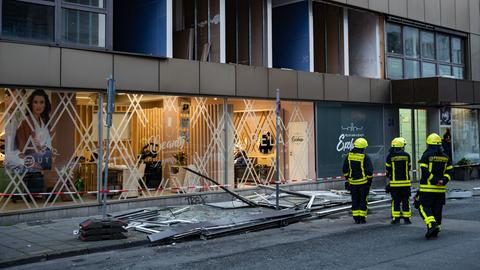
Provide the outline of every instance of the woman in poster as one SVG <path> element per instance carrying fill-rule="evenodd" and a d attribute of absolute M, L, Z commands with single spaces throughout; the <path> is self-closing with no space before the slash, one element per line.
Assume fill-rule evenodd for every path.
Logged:
<path fill-rule="evenodd" d="M 4 140 L 5 142 L 4 150 L 5 158 L 4 164 L 6 169 L 11 170 L 22 170 L 24 167 L 24 163 L 22 155 L 15 145 L 15 141 L 16 131 L 19 125 L 23 119 L 22 114 L 18 105 L 21 98 L 24 94 L 22 90 L 10 89 L 6 89 L 4 94 L 5 116 L 4 114 L 5 128 Z"/>
<path fill-rule="evenodd" d="M 20 124 L 16 131 L 15 140 L 15 144 L 17 148 L 23 155 L 25 166 L 29 172 L 40 172 L 40 170 L 51 169 L 52 159 L 52 148 L 51 137 L 48 125 L 50 119 L 51 105 L 49 98 L 45 91 L 41 89 L 37 89 L 28 97 L 28 109 L 26 115 L 27 117 Z"/>

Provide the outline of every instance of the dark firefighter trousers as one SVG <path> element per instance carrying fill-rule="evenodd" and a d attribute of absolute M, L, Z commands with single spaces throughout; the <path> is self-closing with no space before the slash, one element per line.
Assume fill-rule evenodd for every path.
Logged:
<path fill-rule="evenodd" d="M 445 193 L 423 192 L 419 192 L 419 203 L 420 201 L 419 211 L 427 227 L 427 228 L 431 228 L 434 224 L 441 225 L 442 219 L 442 214 L 443 206 L 445 203 Z"/>
<path fill-rule="evenodd" d="M 409 186 L 405 187 L 391 187 L 390 190 L 391 195 L 392 199 L 392 208 L 391 210 L 393 219 L 397 219 L 402 217 L 405 218 L 411 218 L 412 215 L 410 206 L 409 199 L 411 195 L 411 191 Z"/>
<path fill-rule="evenodd" d="M 367 214 L 367 210 L 368 198 L 369 189 L 370 187 L 368 183 L 364 183 L 366 184 L 356 185 L 352 185 L 350 186 L 350 190 L 352 202 L 352 215 L 354 219 L 354 220 L 358 220 L 366 218 Z"/>

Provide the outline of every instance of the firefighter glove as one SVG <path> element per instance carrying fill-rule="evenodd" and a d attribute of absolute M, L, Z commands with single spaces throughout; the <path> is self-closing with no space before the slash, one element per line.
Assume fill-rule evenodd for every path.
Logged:
<path fill-rule="evenodd" d="M 413 202 L 415 209 L 419 209 L 420 205 L 420 200 L 418 192 L 414 197 L 414 201 Z"/>
<path fill-rule="evenodd" d="M 346 181 L 344 185 L 345 185 L 345 189 L 349 191 L 350 191 L 350 185 L 348 181 Z"/>

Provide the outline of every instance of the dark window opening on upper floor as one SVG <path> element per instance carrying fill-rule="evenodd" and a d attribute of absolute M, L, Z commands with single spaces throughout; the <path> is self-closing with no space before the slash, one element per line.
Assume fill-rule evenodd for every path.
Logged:
<path fill-rule="evenodd" d="M 381 68 L 382 62 L 382 48 L 381 50 L 382 36 L 380 30 L 383 24 L 383 17 L 373 13 L 354 9 L 348 9 L 348 51 L 349 75 L 372 78 L 382 78 Z"/>
<path fill-rule="evenodd" d="M 114 50 L 158 56 L 167 56 L 167 19 L 166 0 L 115 0 L 113 9 L 114 13 L 113 20 L 113 46 Z"/>
<path fill-rule="evenodd" d="M 220 26 L 221 22 L 220 17 L 220 0 L 173 0 L 173 57 L 184 59 L 205 61 L 220 62 L 221 55 L 220 38 Z"/>
<path fill-rule="evenodd" d="M 345 74 L 345 68 L 344 63 L 345 59 L 344 48 L 344 8 L 317 2 L 313 2 L 313 28 L 314 50 L 314 71 L 317 72 L 324 73 Z"/>
<path fill-rule="evenodd" d="M 226 63 L 234 63 L 247 65 L 262 66 L 266 65 L 266 41 L 266 1 L 262 0 L 225 0 L 226 10 Z"/>

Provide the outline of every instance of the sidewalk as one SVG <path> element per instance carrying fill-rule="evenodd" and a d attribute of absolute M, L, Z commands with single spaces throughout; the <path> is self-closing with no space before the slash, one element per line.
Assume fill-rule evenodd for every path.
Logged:
<path fill-rule="evenodd" d="M 149 244 L 146 234 L 134 231 L 130 231 L 126 233 L 127 239 L 92 242 L 83 242 L 77 239 L 73 232 L 74 230 L 78 229 L 78 224 L 89 217 L 78 218 L 51 220 L 23 223 L 11 226 L 0 226 L 0 268 L 58 258 L 124 248 L 145 245 Z M 460 189 L 471 190 L 475 187 L 480 187 L 480 181 L 452 181 L 447 187 L 451 189 L 456 188 Z"/>
<path fill-rule="evenodd" d="M 133 231 L 126 232 L 127 239 L 105 241 L 91 242 L 83 242 L 77 239 L 73 232 L 78 229 L 78 224 L 88 218 L 85 217 L 81 218 L 77 218 L 57 220 L 49 221 L 51 220 L 23 223 L 11 226 L 0 226 L 0 268 L 33 262 L 96 252 L 129 247 L 147 244 L 146 234 Z"/>

